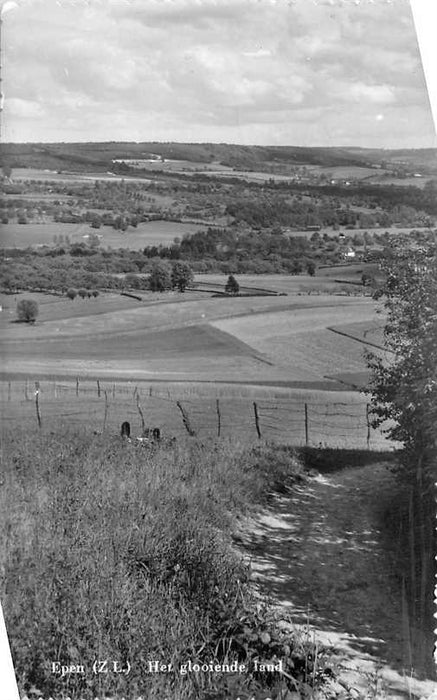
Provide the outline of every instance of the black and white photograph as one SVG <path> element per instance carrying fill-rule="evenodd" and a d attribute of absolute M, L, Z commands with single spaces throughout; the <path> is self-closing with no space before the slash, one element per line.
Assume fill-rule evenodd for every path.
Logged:
<path fill-rule="evenodd" d="M 0 696 L 2 700 L 437 700 L 436 643 L 437 322 L 437 104 L 432 100 L 430 59 L 437 29 L 437 8 L 424 0 L 1 0 L 0 259 Z"/>

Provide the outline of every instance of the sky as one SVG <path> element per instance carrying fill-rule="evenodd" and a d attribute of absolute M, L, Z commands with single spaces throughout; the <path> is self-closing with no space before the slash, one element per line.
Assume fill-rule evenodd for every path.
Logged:
<path fill-rule="evenodd" d="M 6 0 L 3 16 L 3 94 L 2 137 L 5 142 L 138 141 L 220 142 L 241 144 L 405 148 L 436 147 L 437 145 L 409 0 L 14 0 Z"/>

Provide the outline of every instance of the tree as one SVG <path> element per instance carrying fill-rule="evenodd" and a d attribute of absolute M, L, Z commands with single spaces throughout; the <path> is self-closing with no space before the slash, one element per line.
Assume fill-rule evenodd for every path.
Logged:
<path fill-rule="evenodd" d="M 176 262 L 172 268 L 171 279 L 172 287 L 177 289 L 183 293 L 189 284 L 190 285 L 194 280 L 194 274 L 191 268 L 188 263 L 182 262 Z"/>
<path fill-rule="evenodd" d="M 126 288 L 130 288 L 135 289 L 139 289 L 141 285 L 141 278 L 139 278 L 137 274 L 133 273 L 127 273 L 124 279 Z"/>
<path fill-rule="evenodd" d="M 100 239 L 98 235 L 93 232 L 89 234 L 88 239 L 88 245 L 92 248 L 97 248 L 100 244 Z M 95 229 L 100 227 L 100 223 L 99 222 L 99 226 L 94 226 L 94 221 L 92 225 Z"/>
<path fill-rule="evenodd" d="M 373 276 L 366 272 L 363 272 L 361 276 L 361 281 L 363 286 L 371 286 L 373 285 L 375 280 L 374 280 Z"/>
<path fill-rule="evenodd" d="M 315 262 L 309 261 L 307 264 L 307 272 L 309 276 L 314 276 L 316 271 L 316 267 L 314 263 Z"/>
<path fill-rule="evenodd" d="M 227 294 L 234 295 L 234 296 L 238 294 L 240 290 L 240 286 L 236 279 L 235 279 L 234 275 L 230 274 L 226 283 L 225 287 L 225 291 Z"/>
<path fill-rule="evenodd" d="M 162 292 L 171 288 L 172 284 L 171 275 L 171 269 L 168 263 L 164 261 L 156 261 L 152 266 L 151 272 L 149 278 L 149 286 L 152 291 Z"/>
<path fill-rule="evenodd" d="M 66 293 L 67 297 L 72 300 L 73 300 L 76 298 L 77 294 L 77 290 L 73 288 L 69 288 Z"/>
<path fill-rule="evenodd" d="M 84 288 L 80 288 L 78 291 L 78 295 L 83 299 L 87 296 L 87 290 Z"/>
<path fill-rule="evenodd" d="M 373 352 L 367 352 L 367 361 L 372 374 L 371 381 L 372 405 L 375 427 L 388 420 L 393 424 L 386 430 L 389 436 L 403 444 L 409 462 L 417 465 L 428 463 L 437 446 L 434 427 L 437 423 L 437 248 L 433 243 L 419 249 L 407 247 L 398 241 L 390 257 L 383 264 L 386 280 L 384 285 L 374 293 L 375 298 L 383 297 L 387 318 L 384 330 L 384 344 L 391 357 L 391 361 Z"/>
<path fill-rule="evenodd" d="M 99 295 L 99 291 L 97 290 L 93 290 L 92 292 L 92 296 L 95 298 L 97 298 Z"/>
<path fill-rule="evenodd" d="M 31 299 L 21 299 L 17 304 L 17 316 L 20 321 L 30 323 L 34 323 L 38 315 L 39 311 L 37 302 Z"/>

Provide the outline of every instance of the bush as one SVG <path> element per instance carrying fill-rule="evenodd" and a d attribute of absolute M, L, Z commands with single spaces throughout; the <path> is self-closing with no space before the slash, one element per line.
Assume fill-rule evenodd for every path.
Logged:
<path fill-rule="evenodd" d="M 228 278 L 227 282 L 225 286 L 225 292 L 228 294 L 232 295 L 236 295 L 240 292 L 240 288 L 239 284 L 233 275 L 231 274 Z"/>
<path fill-rule="evenodd" d="M 17 316 L 19 321 L 30 323 L 34 323 L 38 315 L 39 311 L 38 305 L 36 301 L 29 299 L 21 299 L 17 304 Z"/>
<path fill-rule="evenodd" d="M 66 293 L 67 297 L 72 300 L 73 300 L 76 298 L 77 294 L 77 290 L 73 288 L 69 288 Z"/>
<path fill-rule="evenodd" d="M 83 299 L 85 299 L 86 296 L 87 298 L 87 290 L 84 288 L 80 288 L 78 291 L 78 295 Z"/>

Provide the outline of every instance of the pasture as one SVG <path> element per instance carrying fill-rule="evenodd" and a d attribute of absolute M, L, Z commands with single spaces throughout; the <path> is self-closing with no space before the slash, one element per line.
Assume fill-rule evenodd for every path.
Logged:
<path fill-rule="evenodd" d="M 316 296 L 211 298 L 170 293 L 159 297 L 155 294 L 149 301 L 139 302 L 114 295 L 102 295 L 97 300 L 73 301 L 63 298 L 42 305 L 36 325 L 15 324 L 13 305 L 2 313 L 2 349 L 5 371 L 14 372 L 36 370 L 43 373 L 80 374 L 95 374 L 97 369 L 107 376 L 217 381 L 262 382 L 325 382 L 327 376 L 343 371 L 363 371 L 365 367 L 362 357 L 362 343 L 330 331 L 328 327 L 359 320 L 371 323 L 374 318 L 374 304 L 371 299 L 321 294 Z"/>
<path fill-rule="evenodd" d="M 370 299 L 320 294 L 290 293 L 296 278 L 263 276 L 245 282 L 256 281 L 259 286 L 287 289 L 290 296 L 211 298 L 204 294 L 149 294 L 142 303 L 114 294 L 102 295 L 96 300 L 71 300 L 47 295 L 41 296 L 40 315 L 35 325 L 12 323 L 16 297 L 5 297 L 1 321 L 3 370 L 5 381 L 2 391 L 2 412 L 12 420 L 24 415 L 35 420 L 31 382 L 42 381 L 40 400 L 45 422 L 76 420 L 99 430 L 104 422 L 115 431 L 125 417 L 139 421 L 134 388 L 147 403 L 146 413 L 167 431 L 184 430 L 177 401 L 183 400 L 199 435 L 244 434 L 271 439 L 301 444 L 309 437 L 311 444 L 351 445 L 357 439 L 361 447 L 369 444 L 365 397 L 353 390 L 355 381 L 348 382 L 348 375 L 365 377 L 366 368 L 363 356 L 366 329 L 375 328 L 374 302 Z M 107 395 L 111 394 L 111 412 L 105 416 L 104 390 L 97 396 L 97 379 L 106 386 Z M 7 383 L 11 378 L 22 383 L 15 400 Z M 376 434 L 371 437 L 376 448 L 386 444 L 384 438 Z M 44 384 L 59 381 L 62 376 L 64 383 L 48 391 Z M 253 401 L 258 403 L 258 429 L 255 420 Z M 220 400 L 221 422 L 218 428 L 217 401 Z M 22 393 L 25 380 L 29 383 L 27 397 Z M 80 393 L 76 395 L 76 376 L 80 379 Z"/>
<path fill-rule="evenodd" d="M 214 326 L 235 336 L 258 351 L 278 368 L 283 368 L 290 380 L 319 381 L 338 372 L 356 372 L 365 370 L 363 358 L 363 346 L 353 338 L 330 331 L 329 327 L 342 322 L 353 322 L 359 317 L 364 324 L 371 325 L 374 320 L 374 304 L 372 300 L 358 299 L 341 304 L 338 300 L 331 305 L 317 305 L 312 308 L 305 307 L 259 313 L 254 317 L 229 318 L 213 322 Z"/>
<path fill-rule="evenodd" d="M 261 288 L 283 294 L 296 295 L 334 293 L 342 291 L 335 279 L 357 282 L 361 285 L 361 276 L 364 271 L 373 274 L 377 266 L 372 264 L 362 262 L 354 264 L 330 266 L 319 268 L 314 276 L 303 274 L 297 275 L 275 274 L 258 275 L 242 274 L 236 275 L 237 280 L 241 287 L 248 287 Z M 200 284 L 206 284 L 210 283 L 225 286 L 228 275 L 212 274 L 196 274 L 195 281 Z M 351 287 L 350 292 L 354 292 Z M 364 291 L 360 289 L 360 294 Z"/>
<path fill-rule="evenodd" d="M 305 168 L 313 174 L 324 175 L 330 179 L 339 180 L 366 180 L 376 174 L 380 176 L 385 174 L 386 170 L 368 167 L 351 165 L 335 166 L 305 165 Z"/>
<path fill-rule="evenodd" d="M 30 168 L 14 168 L 12 176 L 14 181 L 18 181 L 22 180 L 29 181 L 33 180 L 47 182 L 88 182 L 97 180 L 110 181 L 108 180 L 119 181 L 127 179 L 139 182 L 151 182 L 143 178 L 127 177 L 119 176 L 110 172 L 102 173 L 104 172 L 81 172 L 59 171 L 46 169 Z"/>
<path fill-rule="evenodd" d="M 1 243 L 3 247 L 12 247 L 25 248 L 30 246 L 53 245 L 54 236 L 68 236 L 71 243 L 86 242 L 86 236 L 92 233 L 99 233 L 101 247 L 123 248 L 138 250 L 148 246 L 172 244 L 174 238 L 194 233 L 205 228 L 205 224 L 170 222 L 172 221 L 151 221 L 139 223 L 136 228 L 130 227 L 124 232 L 105 225 L 96 231 L 87 223 L 76 224 L 51 222 L 47 223 L 32 223 L 23 224 L 13 223 L 3 224 L 1 232 Z"/>

